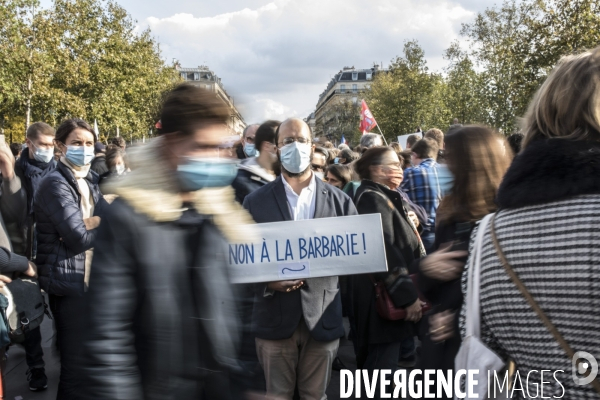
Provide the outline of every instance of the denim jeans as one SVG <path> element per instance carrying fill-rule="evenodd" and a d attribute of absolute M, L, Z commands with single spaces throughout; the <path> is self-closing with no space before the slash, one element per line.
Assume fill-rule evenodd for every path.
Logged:
<path fill-rule="evenodd" d="M 36 327 L 38 328 L 32 330 L 25 333 L 25 338 L 23 342 L 23 346 L 25 350 L 26 354 L 26 361 L 29 368 L 43 368 L 45 365 L 43 358 L 44 353 L 42 349 L 41 340 L 42 340 L 40 327 Z"/>
<path fill-rule="evenodd" d="M 426 253 L 429 254 L 434 251 L 433 246 L 434 246 L 435 238 L 435 231 L 427 232 L 426 231 L 422 233 L 421 238 L 422 241 L 425 248 Z"/>

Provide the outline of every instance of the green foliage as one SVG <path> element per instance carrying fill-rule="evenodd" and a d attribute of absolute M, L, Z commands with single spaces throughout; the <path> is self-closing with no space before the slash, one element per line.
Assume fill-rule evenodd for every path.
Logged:
<path fill-rule="evenodd" d="M 360 103 L 353 103 L 350 99 L 342 98 L 327 108 L 326 113 L 320 121 L 316 130 L 323 133 L 325 138 L 333 142 L 339 143 L 342 136 L 351 143 L 355 144 L 359 143 L 361 134 L 359 130 L 360 116 Z"/>
<path fill-rule="evenodd" d="M 473 63 L 468 54 L 461 49 L 458 42 L 454 42 L 446 51 L 444 58 L 450 62 L 447 68 L 445 103 L 447 108 L 451 111 L 452 116 L 456 118 L 463 124 L 484 124 L 489 122 L 488 105 L 484 85 L 483 76 L 475 71 Z"/>
<path fill-rule="evenodd" d="M 600 2 L 595 0 L 506 0 L 501 6 L 489 8 L 478 14 L 472 22 L 464 25 L 461 33 L 468 41 L 469 52 L 462 50 L 457 41 L 446 50 L 445 59 L 450 62 L 443 76 L 428 71 L 424 53 L 416 41 L 406 42 L 404 48 L 404 56 L 393 59 L 389 73 L 378 73 L 366 97 L 367 101 L 376 119 L 388 138 L 413 131 L 419 125 L 425 130 L 431 127 L 447 129 L 452 118 L 458 118 L 461 123 L 483 123 L 498 129 L 508 135 L 518 130 L 518 118 L 524 115 L 535 92 L 562 56 L 597 47 L 600 43 Z"/>
<path fill-rule="evenodd" d="M 395 141 L 396 136 L 414 132 L 418 126 L 424 129 L 432 127 L 448 126 L 450 115 L 449 111 L 444 102 L 446 87 L 443 77 L 439 74 L 429 72 L 423 51 L 416 41 L 409 41 L 404 44 L 404 57 L 397 57 L 392 63 L 389 72 L 380 73 L 376 75 L 370 90 L 366 96 L 366 100 L 374 116 L 388 140 Z"/>
<path fill-rule="evenodd" d="M 470 40 L 472 51 L 471 55 L 482 70 L 482 87 L 485 91 L 489 116 L 487 123 L 509 134 L 518 129 L 517 119 L 525 114 L 528 105 L 537 89 L 554 66 L 565 55 L 593 48 L 600 44 L 600 3 L 596 0 L 526 0 L 518 3 L 513 0 L 505 0 L 501 7 L 490 8 L 479 14 L 471 24 L 464 25 L 462 33 Z"/>
<path fill-rule="evenodd" d="M 102 135 L 114 135 L 117 127 L 126 138 L 139 138 L 151 128 L 156 120 L 161 94 L 178 82 L 180 78 L 173 67 L 167 66 L 161 58 L 159 47 L 149 31 L 136 32 L 135 23 L 123 8 L 113 1 L 95 0 L 54 0 L 51 9 L 40 10 L 36 0 L 22 0 L 1 3 L 0 12 L 0 120 L 5 121 L 7 131 L 12 126 L 19 127 L 17 132 L 8 131 L 16 140 L 22 137 L 28 101 L 31 107 L 31 121 L 42 120 L 57 126 L 64 118 L 81 117 L 91 123 L 96 119 Z"/>

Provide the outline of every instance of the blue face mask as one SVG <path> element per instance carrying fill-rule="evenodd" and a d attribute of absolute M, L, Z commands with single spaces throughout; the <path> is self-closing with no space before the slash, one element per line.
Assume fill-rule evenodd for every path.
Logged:
<path fill-rule="evenodd" d="M 94 158 L 94 147 L 86 146 L 67 146 L 67 152 L 65 155 L 66 159 L 76 166 L 85 166 L 91 163 Z"/>
<path fill-rule="evenodd" d="M 244 146 L 244 150 L 245 154 L 249 157 L 253 157 L 257 155 L 256 153 L 257 153 L 255 146 L 255 144 L 246 143 Z"/>
<path fill-rule="evenodd" d="M 310 164 L 311 152 L 311 146 L 308 144 L 301 144 L 296 141 L 292 143 L 284 146 L 280 150 L 281 163 L 284 169 L 291 173 L 300 173 L 306 170 Z"/>
<path fill-rule="evenodd" d="M 189 157 L 185 163 L 178 166 L 177 171 L 178 176 L 182 189 L 188 191 L 195 191 L 205 188 L 222 187 L 230 185 L 236 176 L 237 172 L 236 164 L 234 160 L 218 158 L 193 158 Z"/>
<path fill-rule="evenodd" d="M 54 149 L 52 148 L 46 149 L 38 148 L 34 145 L 32 143 L 32 147 L 35 149 L 34 154 L 34 159 L 39 162 L 46 163 L 50 162 L 54 155 Z"/>
<path fill-rule="evenodd" d="M 339 164 L 339 157 L 335 157 L 334 160 L 334 164 Z"/>

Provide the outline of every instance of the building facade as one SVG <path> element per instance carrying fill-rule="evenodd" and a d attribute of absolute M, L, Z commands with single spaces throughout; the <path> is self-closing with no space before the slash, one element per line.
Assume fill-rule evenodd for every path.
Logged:
<path fill-rule="evenodd" d="M 362 69 L 358 69 L 354 67 L 345 67 L 336 74 L 331 80 L 324 91 L 320 94 L 314 114 L 315 126 L 314 133 L 315 137 L 324 137 L 330 140 L 338 140 L 343 133 L 348 140 L 348 136 L 354 130 L 358 130 L 359 113 L 355 111 L 359 110 L 363 92 L 369 89 L 372 81 L 377 73 L 384 71 L 376 64 L 372 68 Z"/>
<path fill-rule="evenodd" d="M 177 64 L 176 69 L 180 74 L 182 79 L 187 82 L 201 87 L 214 93 L 228 106 L 231 111 L 230 118 L 228 125 L 231 130 L 231 134 L 241 135 L 246 126 L 246 124 L 242 116 L 235 106 L 233 98 L 228 95 L 219 77 L 212 71 L 208 67 L 203 65 L 196 68 L 183 68 Z"/>
<path fill-rule="evenodd" d="M 313 138 L 315 138 L 316 120 L 315 116 L 315 112 L 312 112 L 309 116 L 304 119 L 304 120 L 307 124 L 311 130 L 311 131 Z"/>

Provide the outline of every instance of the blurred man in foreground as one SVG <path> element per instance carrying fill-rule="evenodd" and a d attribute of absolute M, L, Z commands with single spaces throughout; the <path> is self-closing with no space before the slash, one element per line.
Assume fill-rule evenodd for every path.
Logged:
<path fill-rule="evenodd" d="M 226 242 L 247 239 L 251 236 L 242 227 L 252 219 L 234 200 L 234 193 L 229 185 L 236 175 L 235 160 L 219 157 L 221 144 L 227 133 L 228 108 L 213 94 L 195 86 L 183 84 L 174 89 L 166 98 L 161 114 L 162 128 L 158 138 L 132 155 L 137 168 L 117 182 L 113 191 L 120 197 L 111 205 L 102 223 L 96 244 L 89 296 L 88 328 L 84 367 L 85 383 L 84 397 L 88 399 L 138 400 L 143 399 L 240 399 L 241 393 L 231 393 L 238 388 L 230 383 L 231 371 L 237 369 L 236 348 L 238 334 L 234 303 L 235 298 L 227 276 Z"/>

